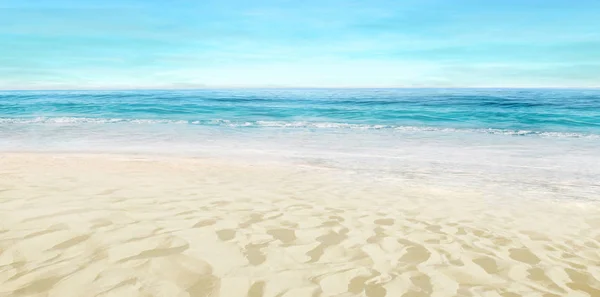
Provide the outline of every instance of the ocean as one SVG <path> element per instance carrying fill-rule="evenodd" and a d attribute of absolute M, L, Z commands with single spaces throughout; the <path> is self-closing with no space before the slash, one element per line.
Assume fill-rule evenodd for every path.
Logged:
<path fill-rule="evenodd" d="M 89 152 L 187 155 L 201 157 L 248 158 L 269 161 L 288 161 L 314 166 L 341 168 L 379 178 L 392 175 L 410 181 L 471 187 L 487 192 L 504 193 L 508 196 L 519 196 L 558 200 L 600 200 L 600 90 L 514 89 L 233 89 L 227 90 L 45 91 L 0 91 L 0 151 Z"/>

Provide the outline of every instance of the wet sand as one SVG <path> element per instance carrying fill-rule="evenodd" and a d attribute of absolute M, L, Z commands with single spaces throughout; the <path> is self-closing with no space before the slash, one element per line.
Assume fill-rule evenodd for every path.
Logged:
<path fill-rule="evenodd" d="M 105 155 L 0 154 L 0 296 L 266 296 L 600 296 L 600 208 L 592 202 L 546 201 L 541 197 L 520 201 L 467 188 L 439 188 L 400 180 L 368 177 L 330 169 L 307 166 L 182 158 Z"/>

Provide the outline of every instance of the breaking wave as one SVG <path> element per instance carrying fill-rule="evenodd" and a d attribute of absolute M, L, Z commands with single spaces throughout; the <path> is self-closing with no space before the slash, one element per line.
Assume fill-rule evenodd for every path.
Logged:
<path fill-rule="evenodd" d="M 65 117 L 39 117 L 35 118 L 0 118 L 0 124 L 5 125 L 18 125 L 37 124 L 60 125 L 110 124 L 124 124 L 147 125 L 167 124 L 182 125 L 213 126 L 218 126 L 234 128 L 274 128 L 307 129 L 344 129 L 367 130 L 384 130 L 410 132 L 439 132 L 478 133 L 499 135 L 520 136 L 533 136 L 563 138 L 600 138 L 600 134 L 569 132 L 547 131 L 523 130 L 488 128 L 457 128 L 426 126 L 391 125 L 385 124 L 365 124 L 330 122 L 294 121 L 234 121 L 223 119 L 201 120 L 179 120 L 157 119 L 141 119 L 107 118 Z"/>

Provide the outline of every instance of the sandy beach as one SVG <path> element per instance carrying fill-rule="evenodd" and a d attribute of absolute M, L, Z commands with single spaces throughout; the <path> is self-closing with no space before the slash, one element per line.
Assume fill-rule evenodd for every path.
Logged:
<path fill-rule="evenodd" d="M 478 189 L 433 187 L 391 178 L 375 178 L 326 168 L 270 163 L 123 155 L 29 154 L 1 154 L 0 160 L 0 296 L 222 296 L 283 296 L 288 297 L 317 296 L 600 296 L 600 209 L 595 203 L 548 201 L 541 199 L 514 201 L 508 197 L 483 195 Z"/>

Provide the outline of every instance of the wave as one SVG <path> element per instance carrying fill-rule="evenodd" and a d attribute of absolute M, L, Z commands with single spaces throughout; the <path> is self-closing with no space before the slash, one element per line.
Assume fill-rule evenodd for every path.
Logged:
<path fill-rule="evenodd" d="M 36 118 L 0 118 L 0 124 L 107 124 L 122 123 L 145 124 L 187 124 L 190 122 L 183 120 L 172 120 L 150 119 L 133 119 L 111 118 L 93 118 L 71 117 L 38 117 Z"/>
<path fill-rule="evenodd" d="M 532 136 L 564 138 L 596 138 L 600 139 L 600 134 L 572 132 L 543 131 L 487 128 L 462 128 L 419 126 L 394 125 L 378 124 L 364 124 L 329 122 L 291 121 L 234 121 L 223 119 L 201 120 L 179 120 L 157 119 L 135 119 L 113 118 L 57 117 L 39 117 L 35 118 L 0 118 L 0 124 L 11 124 L 15 125 L 34 124 L 72 125 L 85 124 L 137 124 L 142 125 L 163 124 L 217 126 L 236 128 L 252 127 L 261 128 L 331 129 L 374 130 L 389 130 L 407 132 L 439 132 L 478 133 L 499 135 L 520 136 Z"/>

